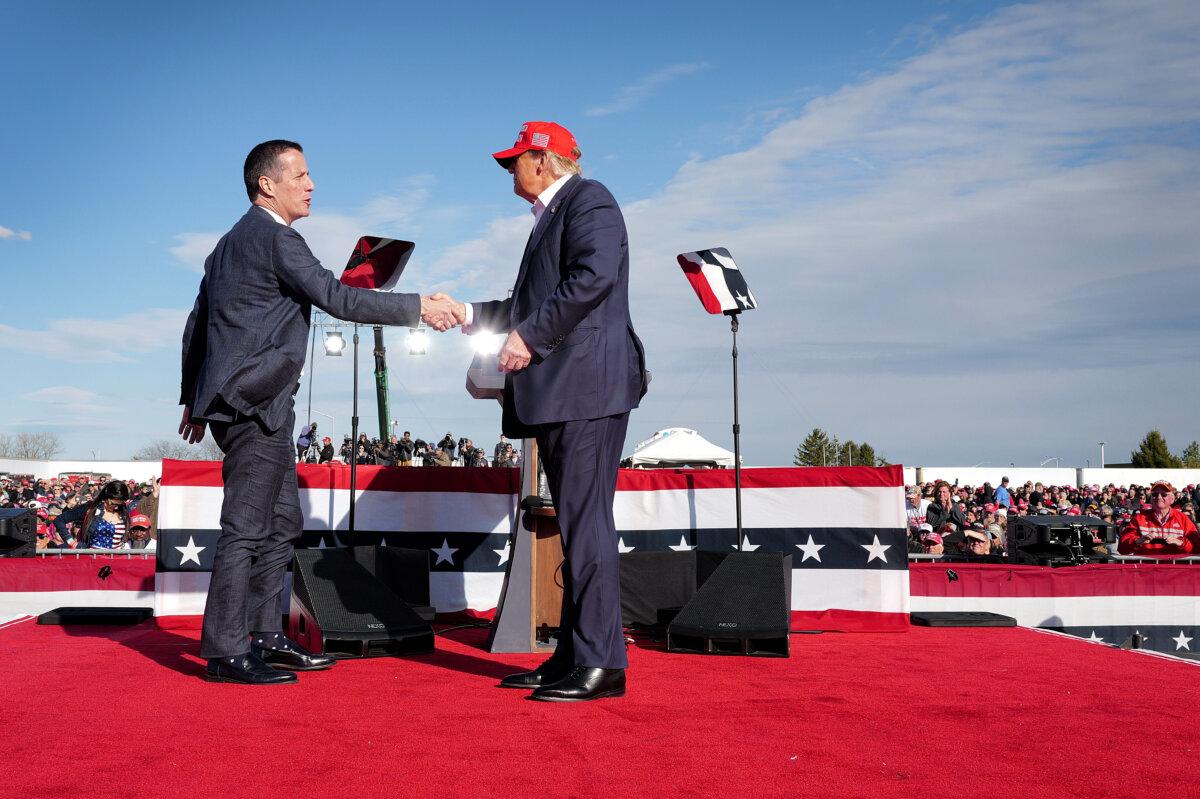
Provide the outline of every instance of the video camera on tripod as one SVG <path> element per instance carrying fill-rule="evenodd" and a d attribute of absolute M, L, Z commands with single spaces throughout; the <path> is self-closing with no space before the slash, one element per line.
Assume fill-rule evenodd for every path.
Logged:
<path fill-rule="evenodd" d="M 1007 534 L 1007 551 L 1011 562 L 1051 566 L 1066 566 L 1110 560 L 1108 545 L 1116 543 L 1118 536 L 1117 527 L 1097 517 L 1078 515 L 1047 516 L 1010 517 Z"/>

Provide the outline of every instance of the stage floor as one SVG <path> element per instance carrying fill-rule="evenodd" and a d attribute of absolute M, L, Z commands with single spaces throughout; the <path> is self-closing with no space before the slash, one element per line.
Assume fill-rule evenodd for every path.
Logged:
<path fill-rule="evenodd" d="M 630 647 L 630 690 L 625 698 L 578 705 L 538 703 L 495 685 L 503 675 L 536 665 L 536 655 L 490 655 L 481 649 L 486 631 L 472 628 L 439 635 L 435 654 L 408 658 L 343 661 L 330 671 L 302 675 L 299 685 L 261 688 L 202 682 L 197 633 L 161 631 L 149 623 L 134 628 L 44 627 L 30 621 L 0 628 L 0 684 L 5 685 L 5 768 L 0 797 L 44 797 L 595 797 L 806 796 L 829 797 L 1081 797 L 1196 796 L 1194 768 L 1199 690 L 1197 665 L 1027 629 L 912 629 L 909 633 L 794 635 L 790 660 L 670 655 L 648 640 Z"/>

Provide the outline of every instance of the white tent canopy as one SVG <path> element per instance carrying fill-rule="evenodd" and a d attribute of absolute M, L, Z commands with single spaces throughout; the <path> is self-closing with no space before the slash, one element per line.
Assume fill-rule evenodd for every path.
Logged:
<path fill-rule="evenodd" d="M 694 430 L 683 428 L 667 428 L 656 433 L 650 438 L 637 445 L 627 463 L 633 467 L 642 468 L 688 466 L 733 468 L 735 454 L 706 440 Z"/>

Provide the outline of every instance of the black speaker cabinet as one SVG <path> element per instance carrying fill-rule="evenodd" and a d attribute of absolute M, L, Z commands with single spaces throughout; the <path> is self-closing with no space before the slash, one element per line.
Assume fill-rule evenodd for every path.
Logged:
<path fill-rule="evenodd" d="M 697 553 L 692 550 L 679 552 L 671 551 L 626 552 L 619 556 L 622 620 L 624 627 L 654 627 L 662 623 L 664 616 L 673 616 L 693 598 L 697 589 Z"/>
<path fill-rule="evenodd" d="M 0 557 L 34 557 L 36 553 L 37 518 L 34 510 L 21 508 L 0 509 Z"/>
<path fill-rule="evenodd" d="M 342 657 L 363 657 L 428 653 L 434 650 L 434 635 L 429 621 L 421 617 L 413 605 L 427 605 L 429 600 L 428 551 L 386 547 L 355 547 L 334 549 L 296 550 L 292 564 L 293 586 L 288 620 L 289 636 L 311 651 Z"/>
<path fill-rule="evenodd" d="M 737 552 L 733 553 L 697 553 L 697 575 L 712 569 L 691 599 L 668 626 L 667 649 L 673 652 L 703 654 L 725 654 L 788 657 L 791 589 L 791 556 L 778 553 Z"/>

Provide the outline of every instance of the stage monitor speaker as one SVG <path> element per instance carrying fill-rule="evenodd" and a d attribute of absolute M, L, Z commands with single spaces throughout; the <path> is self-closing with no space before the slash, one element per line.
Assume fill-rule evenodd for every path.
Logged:
<path fill-rule="evenodd" d="M 791 589 L 791 556 L 777 553 L 736 552 L 719 554 L 719 562 L 691 599 L 668 626 L 667 650 L 680 653 L 745 655 L 788 657 Z M 701 570 L 701 557 L 698 552 L 698 578 Z"/>
<path fill-rule="evenodd" d="M 925 612 L 911 612 L 910 617 L 912 623 L 919 626 L 938 627 L 1012 627 L 1017 626 L 1014 618 L 990 612 L 966 611 L 923 611 Z"/>
<path fill-rule="evenodd" d="M 102 625 L 113 626 L 136 625 L 153 617 L 153 609 L 146 607 L 60 607 L 37 616 L 37 624 L 42 625 Z"/>
<path fill-rule="evenodd" d="M 654 627 L 669 619 L 692 599 L 697 589 L 697 551 L 689 550 L 679 552 L 671 551 L 629 552 L 619 555 L 622 621 L 624 626 Z"/>
<path fill-rule="evenodd" d="M 37 518 L 34 510 L 23 508 L 0 509 L 0 557 L 34 557 L 36 553 Z"/>
<path fill-rule="evenodd" d="M 403 597 L 405 593 L 428 600 L 428 552 L 418 551 L 424 559 L 424 587 L 406 588 L 395 581 L 417 562 L 417 555 L 384 552 L 395 547 L 366 547 L 314 550 L 298 550 L 294 553 L 292 591 L 288 622 L 289 636 L 311 651 L 341 658 L 429 653 L 435 648 L 432 628 Z"/>

